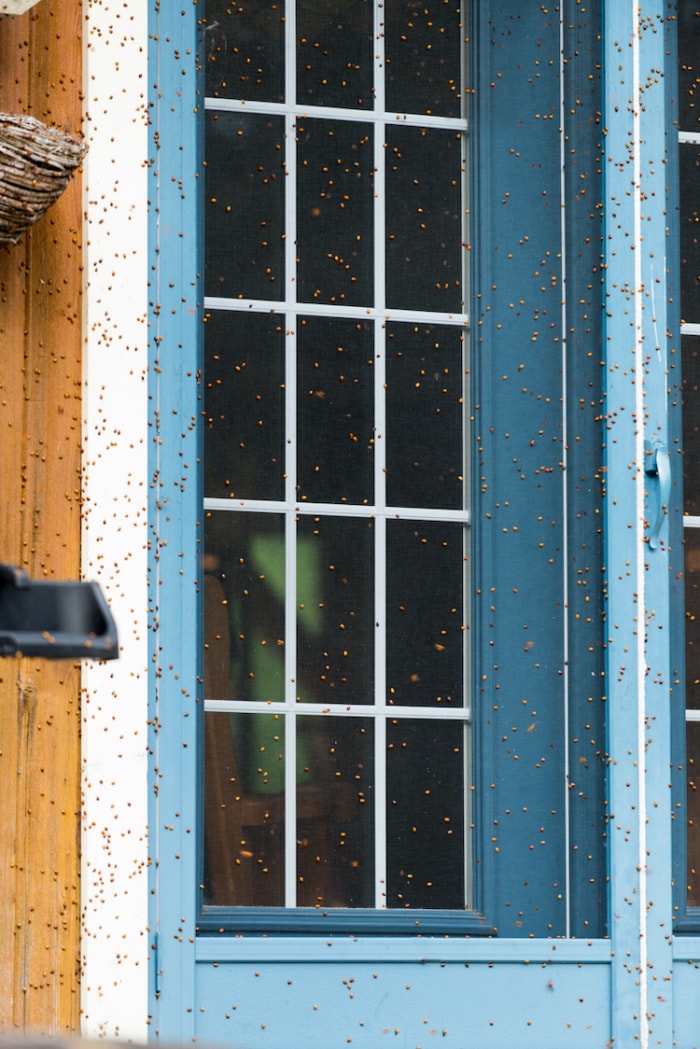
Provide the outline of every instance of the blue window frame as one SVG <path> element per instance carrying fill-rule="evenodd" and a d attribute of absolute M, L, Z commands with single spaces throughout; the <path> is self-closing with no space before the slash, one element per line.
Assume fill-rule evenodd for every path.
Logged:
<path fill-rule="evenodd" d="M 339 31 L 334 5 L 299 5 L 281 20 L 278 3 L 243 10 L 209 0 L 204 27 L 205 105 L 204 495 L 205 769 L 203 905 L 199 929 L 362 928 L 484 931 L 516 936 L 602 934 L 605 928 L 605 686 L 603 678 L 600 197 L 601 177 L 600 68 L 600 26 L 588 15 L 571 23 L 502 13 L 490 20 L 455 3 L 440 6 L 437 26 L 410 3 L 388 5 L 383 42 L 383 8 L 361 2 Z M 441 49 L 427 69 L 422 55 L 437 27 Z M 357 82 L 328 75 L 327 65 L 356 70 Z M 524 93 L 516 86 L 529 63 L 535 70 Z M 352 61 L 335 62 L 344 47 Z"/>

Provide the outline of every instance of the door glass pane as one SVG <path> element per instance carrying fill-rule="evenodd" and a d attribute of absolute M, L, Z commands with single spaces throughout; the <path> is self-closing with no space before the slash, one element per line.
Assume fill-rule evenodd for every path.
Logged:
<path fill-rule="evenodd" d="M 284 715 L 214 712 L 208 711 L 204 719 L 206 777 L 204 795 L 204 899 L 206 903 L 219 906 L 282 906 L 284 902 L 284 861 L 285 839 L 284 806 Z"/>
<path fill-rule="evenodd" d="M 233 112 L 207 113 L 205 125 L 207 163 L 205 197 L 206 248 L 205 253 L 205 294 L 215 297 L 273 299 L 283 294 L 284 266 L 284 123 L 280 117 Z"/>
<path fill-rule="evenodd" d="M 284 325 L 277 317 L 258 313 L 239 314 L 212 310 L 206 317 L 206 341 L 204 375 L 204 420 L 205 490 L 208 497 L 235 499 L 282 499 L 284 491 L 284 374 Z"/>
<path fill-rule="evenodd" d="M 371 719 L 351 717 L 299 717 L 297 726 L 299 753 L 297 800 L 297 900 L 298 906 L 321 907 L 369 907 L 373 906 L 374 862 L 374 733 Z"/>
<path fill-rule="evenodd" d="M 463 908 L 466 904 L 465 863 L 465 838 L 466 770 L 468 733 L 462 721 L 408 720 L 390 719 L 387 728 L 387 906 L 398 908 Z"/>
<path fill-rule="evenodd" d="M 297 0 L 297 99 L 299 104 L 372 109 L 373 63 L 373 5 L 370 0 L 354 0 L 353 4 L 344 0 Z"/>
<path fill-rule="evenodd" d="M 677 13 L 678 22 L 679 82 L 679 124 L 682 129 L 688 131 L 700 131 L 700 18 L 697 5 L 687 0 L 683 0 L 678 4 Z"/>
<path fill-rule="evenodd" d="M 338 305 L 368 304 L 373 302 L 373 242 L 372 210 L 374 187 L 373 131 L 369 125 L 351 121 L 314 120 L 303 118 L 297 122 L 298 201 L 297 206 L 298 238 L 297 280 L 299 298 L 304 301 Z"/>
<path fill-rule="evenodd" d="M 687 750 L 686 757 L 687 779 L 687 850 L 688 872 L 688 904 L 693 907 L 700 907 L 700 722 L 689 722 L 687 728 Z"/>
<path fill-rule="evenodd" d="M 209 651 L 219 652 L 216 694 L 205 698 L 247 700 L 269 703 L 284 699 L 285 586 L 284 520 L 279 514 L 210 512 L 205 517 L 204 639 L 206 664 Z M 211 671 L 205 667 L 205 682 L 208 674 L 211 683 Z"/>
<path fill-rule="evenodd" d="M 458 509 L 466 505 L 464 430 L 464 406 L 467 396 L 467 369 L 465 335 L 455 326 L 388 324 L 387 329 L 386 370 L 386 416 L 387 502 L 394 506 L 416 507 L 420 506 Z"/>
<path fill-rule="evenodd" d="M 313 517 L 301 516 L 298 523 L 297 567 L 298 619 L 297 656 L 297 699 L 303 702 L 355 704 L 371 704 L 374 700 L 374 525 L 372 519 L 336 517 Z"/>
<path fill-rule="evenodd" d="M 467 534 L 462 524 L 409 521 L 392 521 L 387 524 L 387 700 L 391 705 L 440 707 L 445 709 L 464 706 L 464 636 L 467 629 L 464 586 Z"/>
<path fill-rule="evenodd" d="M 386 0 L 386 79 L 387 107 L 390 111 L 460 117 L 460 90 L 465 34 L 459 0 Z"/>
<path fill-rule="evenodd" d="M 682 423 L 683 429 L 683 469 L 684 503 L 686 513 L 693 515 L 700 515 L 700 338 L 685 335 L 682 339 L 682 387 L 683 409 Z"/>
<path fill-rule="evenodd" d="M 685 626 L 686 660 L 686 708 L 700 711 L 700 528 L 685 529 Z"/>
<path fill-rule="evenodd" d="M 204 47 L 207 95 L 219 98 L 241 98 L 252 101 L 282 102 L 284 98 L 284 0 L 255 0 L 251 3 L 233 3 L 229 0 L 207 0 Z"/>
<path fill-rule="evenodd" d="M 459 311 L 464 300 L 463 273 L 463 225 L 465 217 L 462 205 L 463 154 L 464 144 L 462 132 L 424 128 L 391 126 L 387 129 L 386 150 L 387 303 L 390 307 L 412 310 Z"/>
<path fill-rule="evenodd" d="M 680 191 L 681 257 L 681 311 L 683 322 L 700 323 L 700 143 L 685 143 L 680 145 Z"/>
<path fill-rule="evenodd" d="M 356 319 L 330 318 L 309 316 L 301 319 L 298 328 L 297 351 L 298 383 L 298 445 L 297 468 L 298 496 L 302 501 L 368 504 L 373 502 L 374 442 L 374 352 L 373 325 Z"/>

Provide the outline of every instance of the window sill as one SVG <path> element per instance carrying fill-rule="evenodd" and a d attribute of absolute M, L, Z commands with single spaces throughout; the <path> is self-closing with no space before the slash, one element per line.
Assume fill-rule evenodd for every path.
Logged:
<path fill-rule="evenodd" d="M 344 961 L 361 962 L 388 962 L 484 964 L 500 963 L 543 964 L 610 964 L 612 956 L 611 940 L 605 939 L 561 939 L 553 940 L 505 939 L 461 934 L 448 936 L 355 936 L 279 935 L 271 936 L 248 934 L 222 936 L 198 935 L 195 946 L 195 956 L 198 963 L 241 963 L 273 961 L 292 962 Z"/>
<path fill-rule="evenodd" d="M 492 936 L 495 931 L 482 915 L 473 911 L 458 912 L 451 910 L 417 910 L 407 911 L 389 910 L 383 911 L 349 908 L 318 909 L 314 908 L 261 908 L 209 907 L 205 906 L 200 914 L 198 925 L 198 935 L 234 936 L 248 934 L 277 936 L 286 934 L 357 935 L 369 934 L 375 936 L 392 935 L 433 935 Z"/>

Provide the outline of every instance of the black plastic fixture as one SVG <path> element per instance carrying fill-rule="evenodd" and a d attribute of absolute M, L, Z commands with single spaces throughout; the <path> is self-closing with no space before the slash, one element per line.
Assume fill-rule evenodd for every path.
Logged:
<path fill-rule="evenodd" d="M 32 580 L 24 570 L 0 562 L 0 656 L 26 655 L 47 658 L 85 658 L 104 660 L 119 658 L 116 626 L 109 607 L 97 583 L 72 581 L 65 582 Z"/>

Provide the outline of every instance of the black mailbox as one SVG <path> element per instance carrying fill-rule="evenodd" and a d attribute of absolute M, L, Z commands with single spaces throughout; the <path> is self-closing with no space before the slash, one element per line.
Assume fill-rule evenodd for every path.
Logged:
<path fill-rule="evenodd" d="M 24 571 L 13 566 L 0 563 L 0 656 L 21 655 L 49 658 L 87 658 L 105 660 L 118 658 L 118 644 L 116 627 L 109 607 L 98 585 L 93 582 L 65 582 L 32 580 Z"/>

